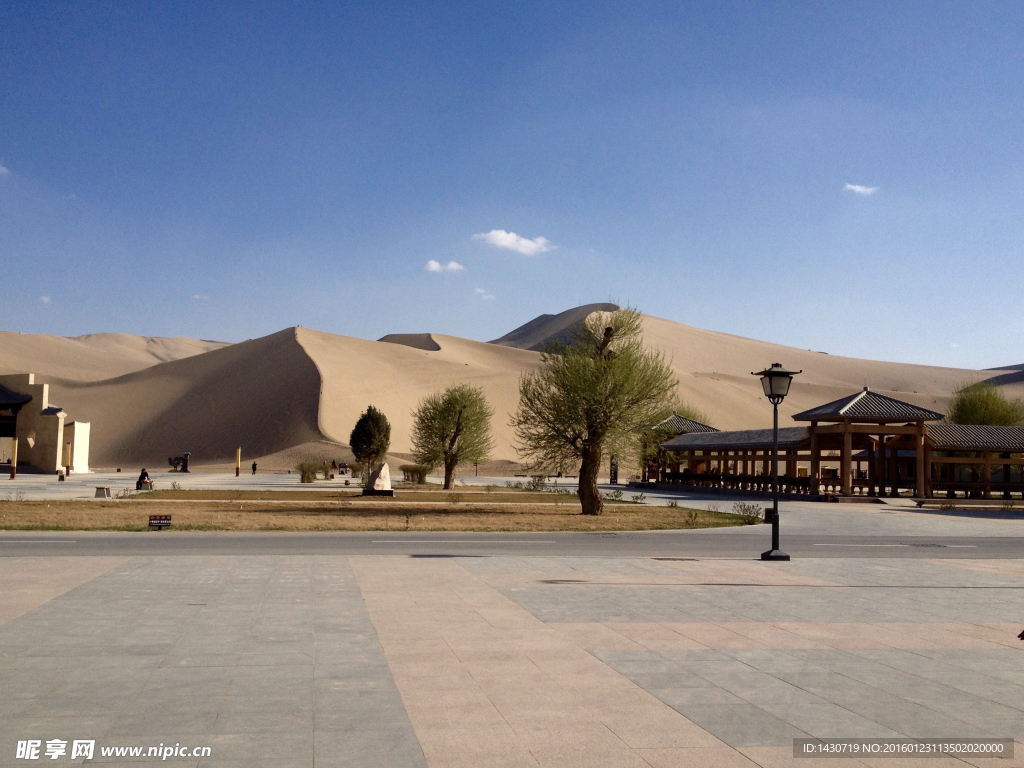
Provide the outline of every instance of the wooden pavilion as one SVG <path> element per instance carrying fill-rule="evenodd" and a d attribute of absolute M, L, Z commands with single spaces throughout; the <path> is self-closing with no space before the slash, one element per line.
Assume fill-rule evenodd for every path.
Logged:
<path fill-rule="evenodd" d="M 958 493 L 986 498 L 999 491 L 1007 499 L 1014 493 L 1024 494 L 1024 427 L 997 427 L 933 424 L 944 415 L 867 389 L 795 415 L 793 420 L 807 422 L 809 426 L 779 428 L 780 489 L 783 493 L 812 496 L 837 495 L 897 496 L 904 489 L 919 498 L 931 497 L 936 490 L 952 497 Z M 659 480 L 670 485 L 691 485 L 767 493 L 771 488 L 772 429 L 682 434 L 662 444 L 662 448 L 680 459 Z"/>

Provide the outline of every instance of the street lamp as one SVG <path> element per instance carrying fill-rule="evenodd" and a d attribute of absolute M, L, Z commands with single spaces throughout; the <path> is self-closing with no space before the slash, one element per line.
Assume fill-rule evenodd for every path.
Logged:
<path fill-rule="evenodd" d="M 772 526 L 772 549 L 761 554 L 761 560 L 774 560 L 787 561 L 791 558 L 779 549 L 779 516 L 778 507 L 779 491 L 778 468 L 778 406 L 789 392 L 793 376 L 803 372 L 784 369 L 779 363 L 775 363 L 769 368 L 751 375 L 760 376 L 764 392 L 769 401 L 773 404 L 774 417 L 772 471 L 773 485 L 773 507 L 770 521 Z"/>

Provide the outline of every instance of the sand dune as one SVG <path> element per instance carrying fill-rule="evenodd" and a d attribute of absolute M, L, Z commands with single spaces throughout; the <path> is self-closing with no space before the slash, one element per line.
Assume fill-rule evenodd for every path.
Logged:
<path fill-rule="evenodd" d="M 114 333 L 102 333 L 73 337 L 60 337 L 47 334 L 28 334 L 0 331 L 0 374 L 32 372 L 45 376 L 52 376 L 83 381 L 97 381 L 137 371 L 160 363 L 187 358 L 226 346 L 225 342 L 201 341 L 183 337 L 170 338 L 137 336 Z"/>
<path fill-rule="evenodd" d="M 594 312 L 618 310 L 618 305 L 606 303 L 595 303 L 572 308 L 556 315 L 543 314 L 499 338 L 488 343 L 528 350 L 539 351 L 549 342 L 554 340 L 568 342 L 573 331 L 587 317 Z"/>
<path fill-rule="evenodd" d="M 519 375 L 540 365 L 540 353 L 516 346 L 535 346 L 582 319 L 580 307 L 558 315 L 545 315 L 491 344 L 436 334 L 397 334 L 375 342 L 298 328 L 237 344 L 103 334 L 73 339 L 0 333 L 0 372 L 35 372 L 52 385 L 51 399 L 67 409 L 73 418 L 92 422 L 92 466 L 165 465 L 167 457 L 190 449 L 197 463 L 232 463 L 236 446 L 242 446 L 245 460 L 274 455 L 274 467 L 327 440 L 333 453 L 345 445 L 358 415 L 371 403 L 385 412 L 392 423 L 392 450 L 401 461 L 411 450 L 412 412 L 422 397 L 456 382 L 481 386 L 494 409 L 495 461 L 518 460 L 508 416 L 517 406 Z M 681 397 L 706 412 L 712 425 L 725 429 L 770 426 L 771 411 L 752 372 L 776 362 L 802 370 L 781 410 L 784 425 L 791 414 L 860 389 L 866 383 L 875 390 L 942 411 L 953 388 L 963 381 L 991 378 L 1013 396 L 1024 395 L 1024 381 L 1018 371 L 977 371 L 862 360 L 822 354 L 700 329 L 650 316 L 645 318 L 646 342 L 664 351 L 679 377 Z"/>
<path fill-rule="evenodd" d="M 199 462 L 233 460 L 236 446 L 242 446 L 247 457 L 273 453 L 298 444 L 322 438 L 317 426 L 321 376 L 296 339 L 296 329 L 287 329 L 273 335 L 233 345 L 100 382 L 81 382 L 51 379 L 51 399 L 69 411 L 73 418 L 92 422 L 91 464 L 98 467 L 144 463 L 166 465 L 167 458 L 189 450 Z"/>
<path fill-rule="evenodd" d="M 518 396 L 518 380 L 521 371 L 533 369 L 539 364 L 539 353 L 503 347 L 437 334 L 431 334 L 440 349 L 435 351 L 339 336 L 300 328 L 297 338 L 321 372 L 323 383 L 319 427 L 327 439 L 347 443 L 351 430 L 360 414 L 370 403 L 382 410 L 392 424 L 392 450 L 408 454 L 411 450 L 412 412 L 422 398 L 451 384 L 466 383 L 482 387 L 496 413 L 492 426 L 498 448 L 494 458 L 515 459 L 512 430 L 508 427 L 509 412 L 514 409 Z"/>

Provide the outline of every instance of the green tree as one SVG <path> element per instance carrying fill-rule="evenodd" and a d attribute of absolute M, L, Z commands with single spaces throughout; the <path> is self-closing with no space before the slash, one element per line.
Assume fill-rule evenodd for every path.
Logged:
<path fill-rule="evenodd" d="M 594 313 L 586 318 L 568 345 L 553 345 L 543 352 L 540 370 L 524 375 L 520 381 L 520 403 L 511 423 L 520 442 L 520 455 L 547 471 L 567 471 L 579 465 L 579 496 L 582 514 L 600 515 L 604 505 L 597 486 L 597 477 L 605 451 L 622 457 L 637 454 L 641 433 L 659 420 L 671 407 L 678 383 L 662 353 L 644 348 L 642 337 L 642 317 L 638 311 L 629 308 L 610 313 Z"/>
<path fill-rule="evenodd" d="M 364 482 L 368 479 L 373 465 L 383 460 L 387 453 L 390 443 L 391 427 L 385 415 L 371 404 L 357 421 L 350 435 L 350 447 L 356 460 L 365 466 Z"/>
<path fill-rule="evenodd" d="M 1024 423 L 1024 403 L 1019 399 L 1008 400 L 995 386 L 984 382 L 963 384 L 956 389 L 950 401 L 946 421 L 953 424 L 990 425 L 999 426 L 1013 426 Z"/>
<path fill-rule="evenodd" d="M 493 415 L 481 389 L 465 385 L 451 386 L 442 393 L 431 394 L 423 400 L 413 414 L 414 422 L 412 438 L 413 453 L 418 463 L 432 468 L 443 463 L 445 473 L 444 489 L 452 489 L 455 469 L 459 463 L 485 461 L 493 447 L 490 429 L 490 420 Z"/>

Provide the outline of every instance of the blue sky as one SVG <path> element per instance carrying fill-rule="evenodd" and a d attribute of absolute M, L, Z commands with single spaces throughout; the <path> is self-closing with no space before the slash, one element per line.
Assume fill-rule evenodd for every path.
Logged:
<path fill-rule="evenodd" d="M 982 368 L 1023 362 L 1024 198 L 1023 4 L 1017 3 L 562 3 L 548 1 L 507 3 L 5 3 L 0 14 L 0 329 L 73 335 L 103 331 L 240 340 L 296 324 L 369 339 L 391 332 L 435 331 L 486 341 L 542 313 L 609 299 L 687 324 L 841 355 Z"/>

